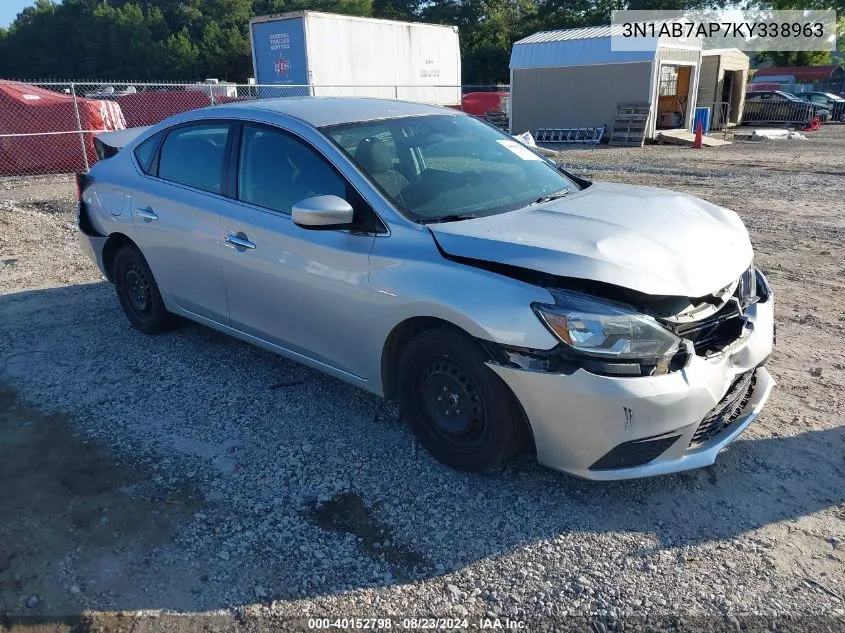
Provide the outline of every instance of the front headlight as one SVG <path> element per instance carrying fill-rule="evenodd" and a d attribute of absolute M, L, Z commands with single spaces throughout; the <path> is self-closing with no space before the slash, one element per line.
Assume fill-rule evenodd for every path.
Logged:
<path fill-rule="evenodd" d="M 756 275 L 756 269 L 752 261 L 751 265 L 743 274 L 740 278 L 738 286 L 738 292 L 741 308 L 745 308 L 756 302 L 759 298 L 757 290 Z"/>
<path fill-rule="evenodd" d="M 677 352 L 682 342 L 680 338 L 660 325 L 654 318 L 618 304 L 580 293 L 562 290 L 550 290 L 555 300 L 554 305 L 536 303 L 532 305 L 538 316 L 559 340 L 574 350 L 592 358 L 620 362 L 643 362 L 647 364 L 662 364 L 661 359 L 668 360 Z"/>

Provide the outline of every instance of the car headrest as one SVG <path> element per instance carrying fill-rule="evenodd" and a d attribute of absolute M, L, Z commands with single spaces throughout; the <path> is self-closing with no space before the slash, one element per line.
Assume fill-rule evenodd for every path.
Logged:
<path fill-rule="evenodd" d="M 355 159 L 364 170 L 371 174 L 383 173 L 392 169 L 393 165 L 392 157 L 388 147 L 383 141 L 371 137 L 361 140 L 356 148 Z"/>

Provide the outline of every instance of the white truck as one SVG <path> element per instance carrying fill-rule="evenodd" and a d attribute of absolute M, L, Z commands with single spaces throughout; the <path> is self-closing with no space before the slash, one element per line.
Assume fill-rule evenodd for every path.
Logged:
<path fill-rule="evenodd" d="M 261 97 L 305 95 L 326 96 L 365 96 L 398 99 L 453 106 L 461 104 L 461 62 L 457 27 L 366 18 L 311 11 L 299 11 L 255 18 L 250 21 L 250 35 L 255 78 Z"/>

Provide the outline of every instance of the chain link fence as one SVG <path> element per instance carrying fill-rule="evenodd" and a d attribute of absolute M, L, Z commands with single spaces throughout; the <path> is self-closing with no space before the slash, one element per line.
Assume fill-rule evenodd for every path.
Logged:
<path fill-rule="evenodd" d="M 153 125 L 175 114 L 210 106 L 240 101 L 305 96 L 351 96 L 406 100 L 452 107 L 486 119 L 506 129 L 509 115 L 509 86 L 474 85 L 454 86 L 386 85 L 370 86 L 291 86 L 240 84 L 213 82 L 190 84 L 119 82 L 22 82 L 0 81 L 0 176 L 14 176 L 87 171 L 97 159 L 93 139 L 99 133 L 128 128 Z"/>

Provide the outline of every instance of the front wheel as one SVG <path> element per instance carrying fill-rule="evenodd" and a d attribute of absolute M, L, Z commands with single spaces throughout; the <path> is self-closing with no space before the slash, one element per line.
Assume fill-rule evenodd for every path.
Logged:
<path fill-rule="evenodd" d="M 151 270 L 139 249 L 131 244 L 125 244 L 116 254 L 113 265 L 112 276 L 119 301 L 124 312 L 133 327 L 147 334 L 157 334 L 171 329 L 176 323 L 176 317 L 167 311 Z"/>
<path fill-rule="evenodd" d="M 477 344 L 466 336 L 447 329 L 437 329 L 424 332 L 413 339 L 402 352 L 398 367 L 398 388 L 401 411 L 420 442 L 432 456 L 451 467 L 468 471 L 483 471 L 505 460 L 520 448 L 524 436 L 518 403 L 502 380 L 485 365 L 486 356 Z"/>

